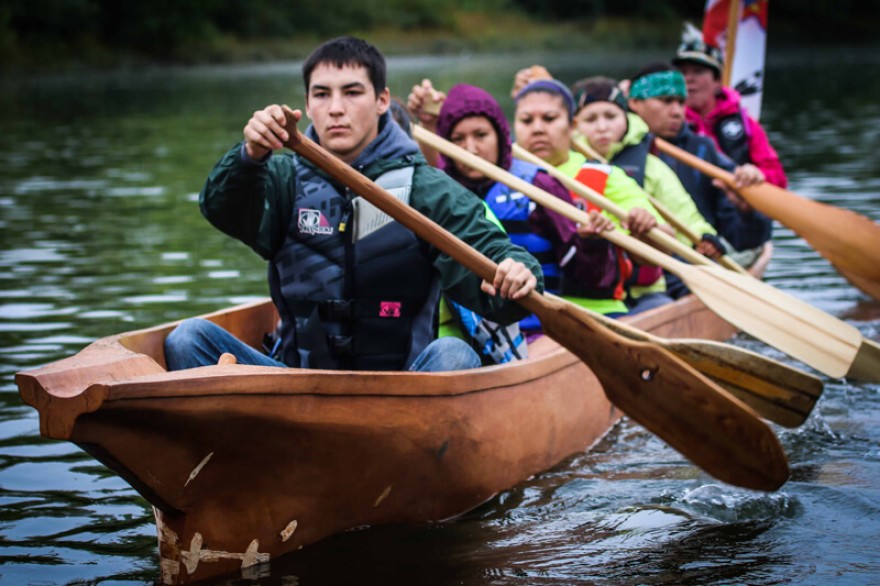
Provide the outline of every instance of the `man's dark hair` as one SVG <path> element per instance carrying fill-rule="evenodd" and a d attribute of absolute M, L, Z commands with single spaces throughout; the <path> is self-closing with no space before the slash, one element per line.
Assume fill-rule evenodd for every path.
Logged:
<path fill-rule="evenodd" d="M 631 82 L 633 83 L 640 78 L 650 74 L 666 71 L 675 71 L 676 69 L 671 62 L 665 61 L 655 61 L 643 67 L 631 78 Z"/>
<path fill-rule="evenodd" d="M 345 66 L 360 66 L 366 68 L 376 96 L 386 88 L 386 65 L 384 57 L 375 46 L 363 40 L 349 36 L 343 36 L 326 42 L 315 49 L 303 63 L 302 70 L 306 93 L 308 94 L 312 72 L 319 64 L 331 64 L 339 69 Z"/>

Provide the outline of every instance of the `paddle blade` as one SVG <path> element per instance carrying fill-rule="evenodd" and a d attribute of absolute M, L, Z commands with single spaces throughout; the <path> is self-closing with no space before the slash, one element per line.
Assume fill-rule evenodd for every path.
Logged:
<path fill-rule="evenodd" d="M 691 339 L 676 339 L 667 341 L 665 347 L 755 410 L 761 417 L 790 428 L 798 427 L 806 421 L 822 394 L 823 386 L 821 379 L 790 366 L 745 349 L 709 340 Z"/>
<path fill-rule="evenodd" d="M 880 248 L 880 225 L 868 218 L 855 212 L 805 198 L 771 184 L 765 183 L 740 190 L 741 195 L 755 208 L 792 229 L 838 269 L 841 274 L 859 288 L 876 299 L 880 299 L 880 265 L 875 256 Z"/>
<path fill-rule="evenodd" d="M 756 417 L 752 410 L 667 351 L 655 345 L 625 339 L 601 327 L 577 306 L 563 300 L 532 296 L 541 302 L 528 305 L 539 317 L 546 333 L 584 361 L 596 374 L 610 400 L 631 418 L 662 439 L 702 469 L 724 482 L 747 488 L 769 491 L 779 488 L 789 477 L 788 463 L 782 447 L 769 427 Z"/>
<path fill-rule="evenodd" d="M 869 382 L 880 382 L 880 344 L 871 340 L 863 340 L 856 357 L 850 369 L 847 373 L 846 377 Z"/>
<path fill-rule="evenodd" d="M 848 270 L 844 269 L 839 266 L 835 265 L 835 267 L 839 273 L 853 285 L 860 290 L 875 299 L 880 301 L 880 280 L 874 280 L 860 276 Z"/>
<path fill-rule="evenodd" d="M 793 230 L 836 267 L 842 275 L 857 287 L 876 299 L 880 299 L 880 263 L 876 262 L 876 251 L 880 249 L 880 225 L 868 218 L 854 212 L 805 198 L 767 182 L 743 188 L 735 188 L 732 174 L 694 155 L 659 138 L 655 138 L 655 146 L 661 151 L 713 178 L 722 180 L 735 189 L 751 206 Z"/>
<path fill-rule="evenodd" d="M 654 343 L 662 346 L 747 404 L 763 418 L 788 427 L 797 427 L 805 421 L 822 393 L 823 385 L 819 378 L 746 349 L 715 341 L 699 339 L 668 339 L 658 337 L 628 325 L 622 321 L 610 319 L 600 314 L 590 314 L 607 328 L 626 338 Z"/>
<path fill-rule="evenodd" d="M 716 266 L 683 266 L 679 275 L 692 292 L 696 294 L 705 305 L 718 315 L 741 330 L 832 377 L 839 378 L 847 375 L 862 341 L 862 336 L 857 329 L 808 304 L 778 290 L 756 279 L 739 275 Z"/>

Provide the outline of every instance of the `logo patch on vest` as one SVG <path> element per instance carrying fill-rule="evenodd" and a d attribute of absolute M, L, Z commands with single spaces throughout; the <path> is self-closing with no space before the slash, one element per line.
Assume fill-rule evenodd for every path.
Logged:
<path fill-rule="evenodd" d="M 333 234 L 334 229 L 329 223 L 326 218 L 319 210 L 309 209 L 300 209 L 298 212 L 298 231 L 302 234 L 312 234 L 329 235 Z"/>
<path fill-rule="evenodd" d="M 738 118 L 733 118 L 726 121 L 721 125 L 720 130 L 724 137 L 730 140 L 736 140 L 742 137 L 744 133 L 744 128 L 742 123 Z"/>
<path fill-rule="evenodd" d="M 400 318 L 401 314 L 402 302 L 390 301 L 381 301 L 379 309 L 379 317 L 384 318 Z"/>

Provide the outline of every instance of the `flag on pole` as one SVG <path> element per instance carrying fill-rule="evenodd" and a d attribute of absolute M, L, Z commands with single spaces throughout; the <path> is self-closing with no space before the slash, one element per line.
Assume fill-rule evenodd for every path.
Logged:
<path fill-rule="evenodd" d="M 759 119 L 760 115 L 764 75 L 766 47 L 768 0 L 706 0 L 703 25 L 703 34 L 704 42 L 717 47 L 724 52 L 727 44 L 729 3 L 735 1 L 741 2 L 740 19 L 737 30 L 732 63 L 725 63 L 725 67 L 730 67 L 730 85 L 742 95 L 742 104 L 753 118 Z"/>

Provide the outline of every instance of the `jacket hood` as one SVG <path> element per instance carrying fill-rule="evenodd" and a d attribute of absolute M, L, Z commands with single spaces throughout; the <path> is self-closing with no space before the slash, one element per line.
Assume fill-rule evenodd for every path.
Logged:
<path fill-rule="evenodd" d="M 400 127 L 393 119 L 389 109 L 379 118 L 379 129 L 377 137 L 363 150 L 351 166 L 359 170 L 363 170 L 380 161 L 388 161 L 414 157 L 421 158 L 421 153 L 417 144 Z M 306 129 L 306 135 L 319 144 L 321 144 L 312 124 Z"/>
<path fill-rule="evenodd" d="M 631 112 L 627 114 L 627 131 L 621 141 L 612 144 L 608 153 L 608 159 L 612 159 L 622 150 L 627 147 L 640 144 L 645 137 L 649 132 L 649 128 L 646 122 L 635 113 Z"/>
<path fill-rule="evenodd" d="M 444 102 L 439 115 L 437 126 L 437 134 L 443 138 L 448 140 L 455 125 L 464 118 L 472 116 L 484 116 L 491 122 L 498 135 L 499 154 L 498 166 L 508 170 L 512 163 L 512 150 L 510 144 L 510 129 L 506 118 L 498 102 L 487 92 L 480 88 L 465 84 L 459 84 L 451 88 Z M 458 182 L 472 189 L 478 187 L 457 172 L 452 160 L 441 154 L 441 167 Z"/>

